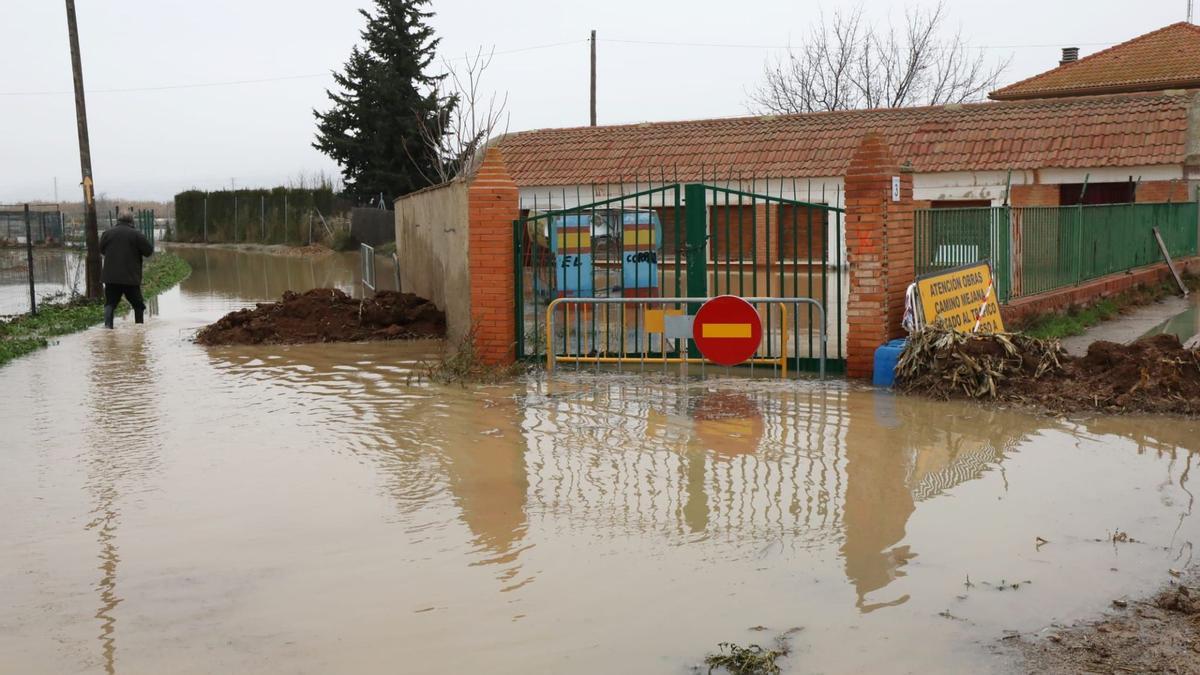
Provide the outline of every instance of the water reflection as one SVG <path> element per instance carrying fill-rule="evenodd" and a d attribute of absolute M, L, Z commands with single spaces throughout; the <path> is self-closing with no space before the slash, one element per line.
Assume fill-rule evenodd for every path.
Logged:
<path fill-rule="evenodd" d="M 68 295 L 83 291 L 83 254 L 77 251 L 62 249 L 35 249 L 33 266 L 36 296 L 39 302 L 59 294 Z M 25 249 L 0 249 L 0 316 L 26 312 L 29 308 L 28 273 L 26 253 Z"/>
<path fill-rule="evenodd" d="M 287 290 L 300 292 L 313 288 L 337 288 L 356 297 L 362 295 L 360 260 L 358 252 L 306 256 L 294 255 L 269 255 L 258 252 L 214 247 L 173 245 L 170 250 L 188 261 L 192 268 L 192 275 L 182 283 L 182 290 L 188 294 L 243 301 L 264 301 L 277 299 Z M 385 256 L 378 256 L 376 286 L 382 290 L 394 290 L 395 282 L 390 261 Z"/>
<path fill-rule="evenodd" d="M 289 351 L 263 359 L 215 351 L 210 354 L 218 367 L 237 375 L 286 381 L 292 390 L 316 392 L 353 410 L 352 418 L 335 407 L 328 410 L 329 421 L 353 419 L 352 445 L 382 466 L 398 505 L 412 513 L 436 506 L 444 494 L 470 533 L 476 564 L 501 566 L 500 578 L 516 589 L 532 579 L 522 578 L 521 554 L 541 538 L 583 530 L 605 538 L 654 532 L 678 544 L 716 541 L 745 557 L 761 555 L 766 546 L 786 549 L 833 548 L 841 558 L 860 612 L 906 603 L 908 595 L 885 592 L 917 554 L 905 540 L 907 523 L 919 504 L 1002 466 L 1006 450 L 1045 426 L 1044 420 L 983 409 L 962 411 L 935 426 L 927 423 L 940 404 L 855 391 L 842 385 L 736 380 L 682 381 L 663 376 L 584 376 L 479 390 L 435 387 L 422 382 L 417 362 L 402 363 L 383 353 L 358 353 L 352 366 L 316 349 Z"/>
<path fill-rule="evenodd" d="M 117 608 L 122 601 L 118 585 L 118 567 L 121 561 L 118 539 L 123 503 L 147 488 L 147 480 L 160 464 L 158 416 L 155 402 L 157 385 L 145 332 L 140 328 L 127 328 L 120 331 L 105 331 L 90 343 L 87 399 L 93 424 L 88 427 L 85 460 L 87 467 L 86 489 L 92 494 L 93 506 L 88 527 L 96 532 L 100 576 L 96 584 L 99 606 L 94 616 L 100 623 L 99 641 L 106 673 L 115 673 L 117 658 Z"/>

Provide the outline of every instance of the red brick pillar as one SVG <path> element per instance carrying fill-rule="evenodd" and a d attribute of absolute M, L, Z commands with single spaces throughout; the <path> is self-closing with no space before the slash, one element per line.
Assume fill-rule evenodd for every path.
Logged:
<path fill-rule="evenodd" d="M 519 216 L 519 190 L 506 168 L 498 147 L 487 150 L 483 163 L 470 183 L 468 191 L 468 263 L 470 278 L 471 322 L 475 337 L 475 345 L 482 360 L 488 363 L 510 363 L 514 360 L 515 331 L 513 223 Z"/>
<path fill-rule="evenodd" d="M 898 175 L 900 179 L 899 201 L 892 201 L 891 180 L 889 175 L 888 194 L 885 203 L 885 226 L 887 235 L 888 313 L 887 333 L 890 340 L 907 336 L 902 324 L 906 290 L 915 280 L 914 222 L 913 175 L 910 167 L 900 167 Z"/>
<path fill-rule="evenodd" d="M 872 133 L 865 136 L 853 157 L 845 179 L 846 233 L 847 255 L 849 263 L 850 289 L 848 306 L 847 373 L 853 379 L 872 375 L 874 350 L 889 339 L 903 335 L 901 324 L 904 305 L 904 292 L 914 278 L 913 235 L 912 172 L 901 169 L 881 135 Z M 899 201 L 892 201 L 892 180 L 893 176 L 900 177 Z"/>

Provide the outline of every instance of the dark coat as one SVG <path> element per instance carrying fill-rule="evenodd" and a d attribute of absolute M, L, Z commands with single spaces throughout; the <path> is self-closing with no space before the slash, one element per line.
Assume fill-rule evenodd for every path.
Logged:
<path fill-rule="evenodd" d="M 120 223 L 105 231 L 100 238 L 100 251 L 103 256 L 102 282 L 106 284 L 117 284 L 139 286 L 142 280 L 143 257 L 149 257 L 153 252 L 153 246 L 143 233 L 129 224 Z"/>

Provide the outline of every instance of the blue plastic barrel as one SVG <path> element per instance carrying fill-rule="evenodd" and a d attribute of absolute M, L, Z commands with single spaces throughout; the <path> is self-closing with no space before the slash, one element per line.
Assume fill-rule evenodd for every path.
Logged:
<path fill-rule="evenodd" d="M 895 379 L 895 369 L 902 352 L 906 344 L 906 339 L 897 339 L 890 341 L 876 349 L 874 359 L 873 385 L 881 387 L 893 387 Z"/>

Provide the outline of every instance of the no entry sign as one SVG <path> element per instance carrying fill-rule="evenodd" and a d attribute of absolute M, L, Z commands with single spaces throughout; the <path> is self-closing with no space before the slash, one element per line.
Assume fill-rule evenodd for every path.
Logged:
<path fill-rule="evenodd" d="M 696 313 L 693 326 L 693 339 L 704 357 L 716 364 L 730 366 L 740 364 L 753 356 L 761 343 L 762 335 L 761 320 L 757 311 L 748 301 L 736 296 L 722 295 L 705 302 Z"/>

